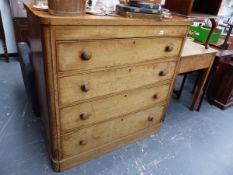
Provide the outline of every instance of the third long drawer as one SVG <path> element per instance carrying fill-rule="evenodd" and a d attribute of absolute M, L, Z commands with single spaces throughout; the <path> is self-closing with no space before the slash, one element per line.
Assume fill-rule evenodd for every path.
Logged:
<path fill-rule="evenodd" d="M 83 103 L 73 106 L 60 109 L 60 113 L 61 129 L 62 133 L 66 133 L 75 129 L 79 129 L 93 124 L 107 120 L 121 116 L 141 110 L 165 101 L 167 99 L 169 91 L 170 83 L 162 84 L 151 85 L 145 88 L 145 87 L 125 92 L 119 94 L 96 100 Z"/>

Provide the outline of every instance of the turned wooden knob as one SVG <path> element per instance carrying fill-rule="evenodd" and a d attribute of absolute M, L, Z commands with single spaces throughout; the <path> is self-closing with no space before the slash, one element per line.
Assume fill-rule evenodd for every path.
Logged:
<path fill-rule="evenodd" d="M 174 45 L 173 44 L 169 44 L 171 45 L 168 45 L 165 47 L 165 51 L 168 52 L 169 52 L 173 51 L 174 47 Z"/>
<path fill-rule="evenodd" d="M 88 113 L 85 112 L 80 114 L 80 119 L 83 120 L 87 120 L 89 117 Z"/>
<path fill-rule="evenodd" d="M 80 139 L 80 145 L 82 145 L 82 146 L 87 144 L 88 143 L 87 140 L 82 139 L 81 141 Z"/>
<path fill-rule="evenodd" d="M 88 83 L 85 83 L 80 86 L 82 87 L 80 87 L 83 92 L 87 92 L 91 89 L 90 88 Z"/>
<path fill-rule="evenodd" d="M 154 94 L 153 98 L 155 99 L 159 99 L 160 97 L 160 95 L 158 94 Z"/>
<path fill-rule="evenodd" d="M 152 122 L 154 119 L 154 117 L 153 116 L 149 116 L 148 119 L 148 121 Z"/>
<path fill-rule="evenodd" d="M 91 59 L 92 55 L 92 53 L 87 51 L 83 51 L 83 53 L 81 55 L 82 60 L 87 61 Z"/>
<path fill-rule="evenodd" d="M 159 72 L 159 76 L 165 76 L 169 73 L 168 72 L 167 70 L 163 70 Z"/>

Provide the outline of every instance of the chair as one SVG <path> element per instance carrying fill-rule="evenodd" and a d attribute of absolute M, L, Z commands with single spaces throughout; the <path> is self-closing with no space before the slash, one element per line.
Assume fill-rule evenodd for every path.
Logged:
<path fill-rule="evenodd" d="M 9 57 L 7 48 L 6 44 L 6 40 L 5 35 L 3 24 L 1 15 L 1 11 L 0 13 L 0 40 L 4 41 L 3 42 L 4 55 L 6 59 L 6 62 L 9 62 Z"/>
<path fill-rule="evenodd" d="M 19 60 L 21 68 L 23 79 L 26 91 L 28 98 L 31 103 L 33 111 L 34 111 L 35 115 L 39 117 L 40 113 L 39 108 L 39 104 L 37 95 L 36 90 L 36 85 L 34 75 L 34 71 L 33 66 L 31 60 L 31 52 L 27 44 L 25 43 L 18 43 L 18 48 Z"/>

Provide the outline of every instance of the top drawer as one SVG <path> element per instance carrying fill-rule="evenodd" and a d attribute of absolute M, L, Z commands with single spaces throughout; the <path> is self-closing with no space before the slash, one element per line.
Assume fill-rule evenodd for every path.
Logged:
<path fill-rule="evenodd" d="M 146 61 L 152 60 L 160 58 L 169 57 L 178 58 L 179 54 L 182 43 L 182 38 L 134 38 L 130 39 L 123 39 L 101 40 L 88 40 L 76 42 L 57 42 L 57 48 L 58 70 L 60 72 L 72 70 L 86 70 L 98 68 L 103 68 L 121 65 L 125 64 L 129 64 Z"/>
<path fill-rule="evenodd" d="M 53 27 L 55 37 L 57 41 L 66 40 L 70 41 L 71 40 L 77 40 L 94 39 L 98 39 L 129 38 L 150 37 L 158 37 L 156 36 L 162 37 L 160 36 L 171 37 L 176 36 L 182 37 L 186 35 L 187 30 L 187 26 L 165 26 L 159 25 L 161 26 L 66 26 L 64 30 L 64 26 L 57 26 Z"/>

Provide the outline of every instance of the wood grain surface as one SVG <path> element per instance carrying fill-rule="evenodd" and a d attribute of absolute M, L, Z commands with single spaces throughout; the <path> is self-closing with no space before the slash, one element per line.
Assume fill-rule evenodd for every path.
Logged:
<path fill-rule="evenodd" d="M 44 131 L 52 164 L 55 171 L 62 171 L 102 155 L 145 137 L 150 134 L 158 131 L 166 113 L 178 69 L 184 38 L 190 21 L 181 17 L 174 16 L 173 18 L 160 21 L 152 20 L 128 19 L 121 17 L 91 15 L 63 17 L 53 16 L 44 11 L 38 11 L 31 8 L 33 3 L 25 5 L 30 23 L 30 43 L 33 54 L 33 63 L 35 67 L 35 71 Z"/>
<path fill-rule="evenodd" d="M 140 26 L 126 26 L 122 25 L 116 26 L 112 25 L 108 25 L 100 26 L 97 25 L 93 26 L 67 26 L 65 31 L 62 26 L 53 26 L 54 32 L 58 41 L 67 41 L 65 40 L 71 41 L 75 40 L 94 39 L 112 39 L 119 38 L 117 39 L 124 38 L 131 38 L 152 37 L 182 37 L 186 34 L 187 28 L 187 26 L 168 26 L 164 25 L 158 26 L 148 26 L 144 25 Z"/>
<path fill-rule="evenodd" d="M 98 68 L 116 66 L 132 63 L 136 63 L 141 62 L 148 61 L 160 58 L 178 58 L 180 50 L 182 43 L 182 38 L 133 38 L 131 39 L 123 39 L 101 40 L 73 42 L 67 42 L 57 43 L 58 72 L 59 71 L 78 70 L 82 70 Z M 90 55 L 91 59 L 85 61 L 82 57 L 85 53 Z M 170 46 L 174 48 L 169 51 L 165 49 Z"/>
<path fill-rule="evenodd" d="M 167 98 L 170 84 L 159 85 L 153 85 L 147 88 L 142 88 L 118 94 L 119 95 L 110 96 L 96 100 L 79 104 L 74 106 L 63 108 L 60 110 L 61 122 L 61 130 L 65 133 L 73 130 L 77 128 L 77 129 L 89 126 L 93 124 L 97 123 L 130 113 L 133 113 L 137 111 L 148 107 L 149 106 L 153 106 L 158 103 L 165 102 Z M 82 114 L 87 115 L 87 119 L 80 118 Z"/>
<path fill-rule="evenodd" d="M 58 79 L 59 97 L 59 101 L 61 106 L 67 105 L 71 103 L 88 99 L 109 94 L 118 93 L 127 90 L 141 87 L 142 86 L 153 84 L 160 81 L 171 79 L 175 72 L 176 62 L 167 62 L 159 63 L 154 63 L 146 64 L 135 66 L 131 66 L 124 68 L 115 69 L 95 72 L 87 74 L 75 74 L 77 75 L 63 77 Z M 86 92 L 82 90 L 82 86 L 86 86 L 90 89 Z M 164 75 L 161 74 L 164 72 Z"/>
<path fill-rule="evenodd" d="M 76 132 L 62 136 L 62 142 L 63 156 L 66 157 L 78 154 L 84 152 L 120 138 L 141 130 L 159 123 L 163 113 L 163 106 L 157 106 L 146 110 L 132 114 L 109 121 L 90 127 L 82 129 Z M 82 141 L 85 142 L 86 143 L 82 143 Z"/>
<path fill-rule="evenodd" d="M 174 15 L 172 19 L 167 19 L 160 21 L 148 19 L 149 20 L 135 19 L 130 19 L 122 17 L 116 16 L 106 16 L 86 15 L 88 14 L 81 16 L 70 16 L 68 17 L 51 15 L 46 11 L 44 11 L 32 10 L 32 6 L 36 3 L 26 3 L 25 6 L 26 9 L 32 11 L 32 12 L 38 19 L 41 24 L 58 25 L 65 26 L 82 25 L 86 26 L 87 25 L 93 26 L 94 25 L 111 25 L 116 26 L 123 25 L 127 26 L 134 25 L 140 26 L 145 25 L 155 25 L 159 26 L 168 25 L 172 25 L 184 26 L 191 25 L 191 20 L 183 18 L 184 17 L 176 16 Z"/>

